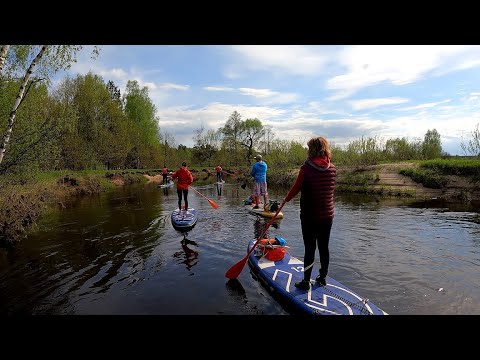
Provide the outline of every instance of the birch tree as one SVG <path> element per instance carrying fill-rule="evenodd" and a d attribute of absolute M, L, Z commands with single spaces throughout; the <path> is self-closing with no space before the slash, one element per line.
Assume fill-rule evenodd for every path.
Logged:
<path fill-rule="evenodd" d="M 2 72 L 5 62 L 5 61 L 10 45 L 2 45 L 0 48 L 0 78 L 2 73 Z"/>
<path fill-rule="evenodd" d="M 83 46 L 75 45 L 15 45 L 13 46 L 5 45 L 0 46 L 0 77 L 14 79 L 21 78 L 20 86 L 13 105 L 9 113 L 2 139 L 0 145 L 0 165 L 5 156 L 11 137 L 15 123 L 15 119 L 17 112 L 29 89 L 32 84 L 39 81 L 45 81 L 49 84 L 52 75 L 61 69 L 66 70 L 76 61 L 76 56 Z M 91 58 L 95 58 L 99 53 L 99 47 L 94 47 Z"/>

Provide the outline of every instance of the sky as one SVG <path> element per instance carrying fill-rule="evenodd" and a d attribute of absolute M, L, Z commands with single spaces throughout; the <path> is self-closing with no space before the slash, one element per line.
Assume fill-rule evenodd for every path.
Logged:
<path fill-rule="evenodd" d="M 380 142 L 393 138 L 405 138 L 409 141 L 422 140 L 428 130 L 436 129 L 441 136 L 443 150 L 452 155 L 465 155 L 460 145 L 469 141 L 480 120 L 480 46 L 458 45 L 205 45 L 102 45 L 99 57 L 93 61 L 90 57 L 90 47 L 86 45 L 69 71 L 70 75 L 92 73 L 102 76 L 105 82 L 112 80 L 120 89 L 123 95 L 128 80 L 137 80 L 141 87 L 148 86 L 150 97 L 156 107 L 161 132 L 173 135 L 177 144 L 193 147 L 195 130 L 202 127 L 206 130 L 223 127 L 231 114 L 236 110 L 243 120 L 254 118 L 271 127 L 274 137 L 283 140 L 294 140 L 304 144 L 312 137 L 325 136 L 332 146 L 345 146 L 356 139 L 376 137 Z"/>

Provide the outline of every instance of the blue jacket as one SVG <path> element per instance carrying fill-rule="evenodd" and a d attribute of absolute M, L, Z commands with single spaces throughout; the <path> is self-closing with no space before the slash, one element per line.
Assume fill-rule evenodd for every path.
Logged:
<path fill-rule="evenodd" d="M 253 166 L 251 170 L 250 175 L 254 177 L 254 181 L 257 182 L 265 182 L 266 184 L 266 180 L 267 164 L 263 161 L 257 161 Z"/>

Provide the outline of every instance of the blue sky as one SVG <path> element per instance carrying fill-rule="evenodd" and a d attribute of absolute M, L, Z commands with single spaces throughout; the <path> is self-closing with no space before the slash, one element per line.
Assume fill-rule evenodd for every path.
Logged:
<path fill-rule="evenodd" d="M 96 60 L 90 59 L 89 45 L 85 47 L 70 70 L 71 74 L 92 72 L 102 76 L 105 81 L 113 80 L 123 94 L 127 80 L 137 80 L 141 86 L 148 86 L 150 97 L 156 106 L 161 130 L 174 136 L 177 143 L 193 147 L 193 136 L 197 128 L 217 129 L 223 126 L 233 111 L 239 112 L 243 120 L 256 117 L 265 125 L 270 125 L 276 138 L 298 141 L 304 143 L 313 136 L 324 136 L 334 145 L 343 146 L 362 137 L 377 137 L 380 141 L 404 137 L 410 141 L 423 138 L 428 129 L 440 132 L 443 149 L 452 155 L 463 155 L 460 144 L 472 138 L 472 132 L 480 122 L 480 46 L 452 45 L 358 45 L 354 46 L 316 45 L 102 45 L 100 55 Z"/>

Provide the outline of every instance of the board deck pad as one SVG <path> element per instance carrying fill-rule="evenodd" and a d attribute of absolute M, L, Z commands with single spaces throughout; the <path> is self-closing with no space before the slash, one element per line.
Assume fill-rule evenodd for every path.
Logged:
<path fill-rule="evenodd" d="M 276 212 L 267 211 L 263 209 L 263 204 L 259 204 L 259 209 L 256 209 L 252 208 L 256 205 L 245 205 L 249 212 L 253 214 L 259 215 L 268 218 L 272 218 L 275 214 Z M 282 212 L 280 211 L 276 217 L 276 219 L 282 219 L 284 216 Z"/>
<path fill-rule="evenodd" d="M 326 278 L 327 286 L 321 286 L 312 278 L 310 290 L 302 290 L 295 287 L 294 283 L 303 280 L 303 261 L 292 256 L 287 252 L 284 258 L 279 261 L 270 261 L 255 249 L 249 256 L 248 262 L 252 272 L 275 298 L 288 312 L 296 314 L 327 315 L 388 315 L 387 313 L 368 300 L 331 277 Z M 247 252 L 253 247 L 257 240 L 251 240 L 248 245 Z M 316 276 L 319 270 L 314 266 L 311 276 Z"/>
<path fill-rule="evenodd" d="M 179 209 L 175 209 L 171 214 L 171 221 L 174 228 L 178 230 L 188 230 L 193 228 L 197 222 L 198 218 L 197 210 L 193 208 L 188 208 L 188 212 L 185 212 L 185 210 L 179 211 Z"/>

